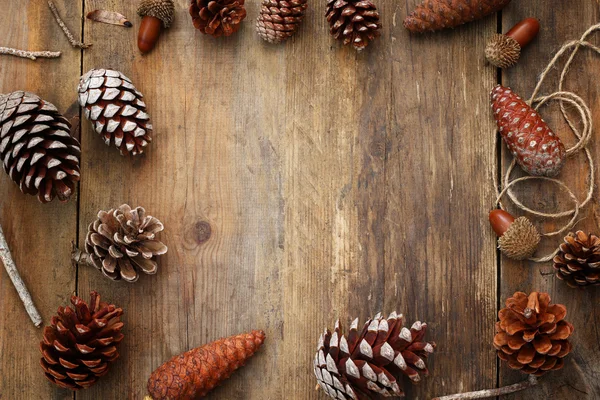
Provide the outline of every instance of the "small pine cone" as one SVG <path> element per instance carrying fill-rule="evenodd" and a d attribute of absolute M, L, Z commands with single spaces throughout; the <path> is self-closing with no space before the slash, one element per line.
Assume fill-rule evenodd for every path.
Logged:
<path fill-rule="evenodd" d="M 244 6 L 245 0 L 191 0 L 189 11 L 194 27 L 203 33 L 212 35 L 214 37 L 229 36 L 238 31 L 241 27 L 240 23 L 246 16 L 246 10 Z"/>
<path fill-rule="evenodd" d="M 405 18 L 404 23 L 405 28 L 414 33 L 421 33 L 429 31 L 435 31 L 447 28 L 452 28 L 487 16 L 500 10 L 510 3 L 511 0 L 481 0 L 477 1 L 469 0 L 424 0 L 416 9 Z"/>
<path fill-rule="evenodd" d="M 572 288 L 600 285 L 600 239 L 595 235 L 579 231 L 574 234 L 570 232 L 564 239 L 564 243 L 560 245 L 559 253 L 555 256 L 553 260 L 557 278 L 565 281 Z"/>
<path fill-rule="evenodd" d="M 559 174 L 566 160 L 566 150 L 560 138 L 556 136 L 537 112 L 509 88 L 497 85 L 491 93 L 491 104 L 494 116 L 502 138 L 522 169 L 531 175 L 552 177 Z"/>
<path fill-rule="evenodd" d="M 485 50 L 486 59 L 493 65 L 499 68 L 509 68 L 515 65 L 520 57 L 521 51 L 521 47 L 515 39 L 509 36 L 501 34 L 495 34 L 489 41 Z"/>
<path fill-rule="evenodd" d="M 151 375 L 148 381 L 148 391 L 151 397 L 145 397 L 154 400 L 166 400 L 170 399 L 187 400 L 193 400 L 201 398 L 217 386 L 224 380 L 230 377 L 233 372 L 245 364 L 248 359 L 260 348 L 265 339 L 265 332 L 256 330 L 251 332 L 221 339 L 206 345 L 196 348 L 174 357 L 155 370 Z"/>
<path fill-rule="evenodd" d="M 161 232 L 164 228 L 163 224 L 156 218 L 146 214 L 145 209 L 141 207 L 133 209 L 128 205 L 124 204 L 118 208 L 99 212 L 98 219 L 89 225 L 85 243 L 85 252 L 75 249 L 72 255 L 74 262 L 85 263 L 100 270 L 107 277 L 114 280 L 123 280 L 129 282 L 136 282 L 139 278 L 139 271 L 148 274 L 156 274 L 157 268 L 156 256 L 167 253 L 167 246 L 155 238 L 156 233 Z"/>
<path fill-rule="evenodd" d="M 146 112 L 146 104 L 142 101 L 143 95 L 136 89 L 128 78 L 118 71 L 107 69 L 92 69 L 81 77 L 78 89 L 80 106 L 84 108 L 84 113 L 87 119 L 90 120 L 95 131 L 102 136 L 107 145 L 114 144 L 120 151 L 122 155 L 130 154 L 135 156 L 143 153 L 144 149 L 151 140 L 152 127 L 149 116 Z"/>
<path fill-rule="evenodd" d="M 344 45 L 352 44 L 357 50 L 361 50 L 367 47 L 371 41 L 380 36 L 382 26 L 379 20 L 379 14 L 375 5 L 369 0 L 327 0 L 326 18 L 330 26 L 330 32 L 335 39 L 342 41 Z"/>
<path fill-rule="evenodd" d="M 68 307 L 59 307 L 57 316 L 52 317 L 50 326 L 44 328 L 40 349 L 42 356 L 40 363 L 47 379 L 61 387 L 76 390 L 92 386 L 99 378 L 108 372 L 109 365 L 119 357 L 117 347 L 124 337 L 121 331 L 123 324 L 120 319 L 124 311 L 120 308 L 100 301 L 100 295 L 93 290 L 90 295 L 90 303 L 86 304 L 82 299 L 76 296 L 71 296 L 71 302 L 74 308 Z"/>
<path fill-rule="evenodd" d="M 174 15 L 174 4 L 173 0 L 142 0 L 139 5 L 137 11 L 138 15 L 142 17 L 148 16 L 157 18 L 161 20 L 164 28 L 169 28 L 172 23 Z"/>
<path fill-rule="evenodd" d="M 539 376 L 551 370 L 563 368 L 563 358 L 571 351 L 572 347 L 568 339 L 574 330 L 573 325 L 564 320 L 567 312 L 566 307 L 560 304 L 550 304 L 550 296 L 546 293 L 532 292 L 529 296 L 521 292 L 517 292 L 506 301 L 506 307 L 498 312 L 499 320 L 496 324 L 496 334 L 493 341 L 499 358 L 507 362 L 510 368 L 529 374 Z"/>
<path fill-rule="evenodd" d="M 304 17 L 308 5 L 306 0 L 263 0 L 260 14 L 257 20 L 256 28 L 260 37 L 271 43 L 281 43 L 296 33 Z"/>
<path fill-rule="evenodd" d="M 0 157 L 3 161 L 4 170 L 19 187 L 23 193 L 37 195 L 40 202 L 45 203 L 52 201 L 56 196 L 61 201 L 67 201 L 74 192 L 75 183 L 80 180 L 80 159 L 81 153 L 79 141 L 70 135 L 71 125 L 58 111 L 54 105 L 29 92 L 17 91 L 4 95 L 0 94 Z"/>
<path fill-rule="evenodd" d="M 426 357 L 434 351 L 435 343 L 424 341 L 427 324 L 416 321 L 410 329 L 403 327 L 402 316 L 392 312 L 386 320 L 379 314 L 373 319 L 366 322 L 362 330 L 358 331 L 358 319 L 353 320 L 348 335 L 342 334 L 338 320 L 332 334 L 327 328 L 320 338 L 314 361 L 314 370 L 318 383 L 326 394 L 335 399 L 353 399 L 389 397 L 403 397 L 404 393 L 399 385 L 400 372 L 409 377 L 413 383 L 420 381 L 420 374 L 428 375 L 428 370 L 425 364 Z"/>

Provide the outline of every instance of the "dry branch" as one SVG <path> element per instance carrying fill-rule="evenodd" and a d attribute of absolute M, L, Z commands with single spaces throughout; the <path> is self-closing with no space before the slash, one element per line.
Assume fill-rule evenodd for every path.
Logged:
<path fill-rule="evenodd" d="M 90 47 L 92 44 L 87 44 L 80 42 L 76 40 L 71 32 L 65 24 L 61 18 L 59 14 L 57 9 L 52 0 L 48 0 L 48 5 L 54 16 L 57 22 L 63 31 L 69 42 L 73 47 L 84 49 Z"/>
<path fill-rule="evenodd" d="M 43 51 L 30 51 L 17 49 L 6 47 L 0 47 L 0 54 L 12 55 L 14 56 L 31 59 L 31 60 L 35 60 L 39 57 L 40 58 L 57 58 L 61 56 L 61 52 Z"/>
<path fill-rule="evenodd" d="M 487 398 L 505 395 L 529 388 L 538 384 L 537 378 L 531 374 L 528 380 L 512 385 L 499 388 L 456 394 L 434 398 L 433 400 L 452 400 L 475 399 Z"/>

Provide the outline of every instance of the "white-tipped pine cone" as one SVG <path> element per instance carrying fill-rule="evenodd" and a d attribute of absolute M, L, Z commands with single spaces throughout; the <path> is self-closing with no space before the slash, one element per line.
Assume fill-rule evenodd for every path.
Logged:
<path fill-rule="evenodd" d="M 122 155 L 130 154 L 134 156 L 143 153 L 144 149 L 151 140 L 152 127 L 149 116 L 146 111 L 146 104 L 142 101 L 143 95 L 135 88 L 130 79 L 118 71 L 107 69 L 92 69 L 81 77 L 78 89 L 80 105 L 84 108 L 85 117 L 92 122 L 93 129 L 102 136 L 107 145 L 114 144 L 120 151 Z"/>

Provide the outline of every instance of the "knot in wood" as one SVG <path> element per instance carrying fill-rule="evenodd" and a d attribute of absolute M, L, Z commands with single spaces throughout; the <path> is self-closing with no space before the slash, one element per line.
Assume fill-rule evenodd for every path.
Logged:
<path fill-rule="evenodd" d="M 194 237 L 198 244 L 202 244 L 209 240 L 210 236 L 211 238 L 212 230 L 211 225 L 206 221 L 197 221 L 194 227 Z"/>

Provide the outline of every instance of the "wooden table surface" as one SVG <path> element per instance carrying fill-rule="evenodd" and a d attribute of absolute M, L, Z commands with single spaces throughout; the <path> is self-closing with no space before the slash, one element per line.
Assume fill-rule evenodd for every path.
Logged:
<path fill-rule="evenodd" d="M 430 377 L 413 389 L 406 381 L 407 398 L 419 399 L 519 382 L 526 378 L 498 362 L 492 344 L 497 311 L 514 291 L 545 291 L 568 308 L 568 318 L 575 326 L 574 353 L 567 358 L 565 368 L 544 378 L 539 386 L 506 399 L 600 399 L 600 292 L 573 290 L 553 277 L 551 263 L 512 262 L 499 255 L 486 213 L 495 206 L 492 177 L 503 172 L 509 159 L 503 146 L 496 146 L 488 93 L 498 81 L 529 97 L 539 73 L 564 41 L 577 38 L 600 18 L 598 1 L 515 0 L 501 14 L 446 32 L 412 37 L 402 26 L 402 20 L 419 1 L 377 0 L 383 24 L 383 36 L 362 53 L 342 47 L 328 35 L 323 1 L 312 1 L 299 35 L 281 47 L 263 43 L 253 31 L 259 7 L 258 0 L 247 1 L 248 17 L 235 37 L 214 39 L 195 31 L 187 12 L 187 0 L 176 0 L 176 21 L 153 52 L 142 57 L 137 48 L 136 1 L 116 0 L 54 1 L 67 24 L 94 46 L 84 51 L 71 49 L 43 0 L 0 0 L 0 46 L 63 51 L 61 59 L 33 61 L 0 55 L 0 94 L 22 89 L 35 92 L 64 112 L 77 98 L 78 76 L 92 68 L 109 67 L 123 71 L 144 94 L 154 125 L 154 140 L 145 156 L 133 163 L 105 145 L 85 120 L 82 124 L 82 177 L 78 195 L 67 203 L 40 204 L 35 197 L 23 195 L 4 173 L 0 174 L 0 220 L 18 266 L 46 323 L 74 292 L 86 296 L 93 289 L 124 309 L 125 336 L 120 359 L 95 387 L 75 394 L 54 387 L 45 380 L 39 367 L 41 330 L 33 328 L 6 273 L 0 270 L 0 399 L 142 399 L 150 372 L 171 356 L 216 339 L 256 328 L 268 333 L 264 347 L 247 366 L 207 397 L 214 399 L 325 399 L 316 391 L 311 362 L 320 332 L 339 318 L 346 327 L 355 316 L 364 319 L 378 312 L 403 312 L 409 322 L 427 321 L 438 351 L 429 359 Z M 99 211 L 124 204 L 141 205 L 166 224 L 162 239 L 170 248 L 160 259 L 158 275 L 144 276 L 135 284 L 112 282 L 91 268 L 70 266 L 70 242 L 83 243 L 87 226 Z M 542 31 L 515 68 L 501 73 L 486 63 L 483 54 L 488 37 L 531 15 L 541 19 Z M 565 85 L 590 102 L 597 124 L 600 119 L 598 72 L 600 57 L 583 52 Z M 548 211 L 571 206 L 556 187 L 531 183 L 517 188 L 526 203 Z M 117 10 L 130 17 L 136 27 L 127 29 L 80 19 L 93 9 Z M 584 193 L 587 170 L 580 156 L 570 160 L 561 176 L 579 193 Z M 541 111 L 569 145 L 574 142 L 555 105 Z M 598 194 L 583 213 L 582 229 L 598 232 Z M 561 239 L 545 239 L 542 251 L 554 249 Z M 556 91 L 556 70 L 542 92 Z M 594 137 L 590 148 L 598 156 L 600 140 Z"/>

